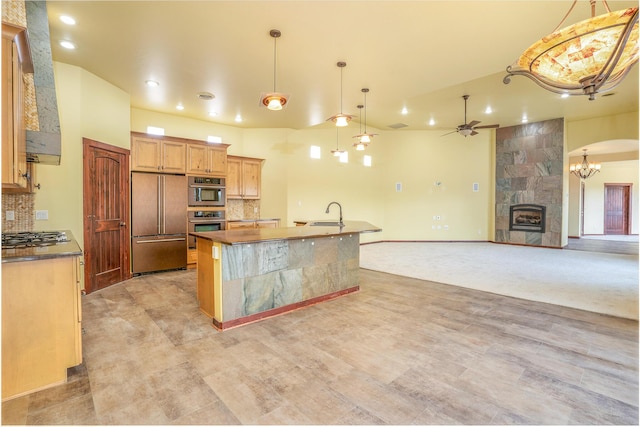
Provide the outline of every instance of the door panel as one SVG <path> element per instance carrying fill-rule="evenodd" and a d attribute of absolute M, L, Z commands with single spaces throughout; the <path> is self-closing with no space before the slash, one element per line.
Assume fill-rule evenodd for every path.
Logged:
<path fill-rule="evenodd" d="M 129 166 L 129 151 L 102 143 L 84 138 L 83 142 L 84 166 L 83 176 L 85 271 L 85 291 L 88 293 L 130 278 L 128 234 L 129 190 L 128 170 Z"/>
<path fill-rule="evenodd" d="M 186 176 L 170 175 L 164 175 L 163 211 L 164 215 L 163 220 L 164 221 L 163 234 L 185 234 L 187 231 L 187 216 L 188 194 L 188 185 Z"/>
<path fill-rule="evenodd" d="M 629 203 L 630 185 L 609 184 L 605 184 L 605 215 L 604 234 L 629 234 Z"/>
<path fill-rule="evenodd" d="M 132 187 L 132 199 L 131 203 L 132 211 L 132 236 L 144 236 L 155 235 L 160 233 L 159 221 L 160 217 L 159 207 L 160 199 L 160 175 L 156 174 L 138 173 L 134 172 L 131 177 Z"/>

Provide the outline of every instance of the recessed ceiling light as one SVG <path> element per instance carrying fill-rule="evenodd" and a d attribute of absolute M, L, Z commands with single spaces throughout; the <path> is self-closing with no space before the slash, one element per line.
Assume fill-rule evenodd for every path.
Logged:
<path fill-rule="evenodd" d="M 152 87 L 157 87 L 159 86 L 159 82 L 152 80 L 146 80 L 145 83 L 147 86 Z"/>
<path fill-rule="evenodd" d="M 73 17 L 66 15 L 61 15 L 60 18 L 60 20 L 64 23 L 68 25 L 75 25 L 76 23 L 75 19 Z"/>
<path fill-rule="evenodd" d="M 528 122 L 528 118 L 526 114 L 524 116 L 523 114 L 521 121 L 522 123 L 526 123 Z"/>
<path fill-rule="evenodd" d="M 435 121 L 433 118 L 431 118 L 428 123 L 430 126 L 434 126 L 436 122 Z"/>
<path fill-rule="evenodd" d="M 177 110 L 184 110 L 184 106 L 182 104 L 178 104 L 176 107 Z"/>
<path fill-rule="evenodd" d="M 485 110 L 485 114 L 492 114 L 493 110 L 492 110 L 491 106 L 487 106 Z"/>
<path fill-rule="evenodd" d="M 67 41 L 61 41 L 60 44 L 63 48 L 71 50 L 75 49 L 75 45 L 71 42 Z"/>
<path fill-rule="evenodd" d="M 561 96 L 561 98 L 568 98 L 570 95 L 567 93 L 563 93 Z"/>
<path fill-rule="evenodd" d="M 241 115 L 239 114 L 237 114 L 235 118 L 235 122 L 242 122 L 243 120 Z"/>
<path fill-rule="evenodd" d="M 403 107 L 401 111 L 401 114 L 404 115 L 408 114 L 408 109 L 405 107 Z"/>
<path fill-rule="evenodd" d="M 197 97 L 202 100 L 211 100 L 215 98 L 215 97 L 212 93 L 206 92 L 201 92 L 197 94 Z"/>

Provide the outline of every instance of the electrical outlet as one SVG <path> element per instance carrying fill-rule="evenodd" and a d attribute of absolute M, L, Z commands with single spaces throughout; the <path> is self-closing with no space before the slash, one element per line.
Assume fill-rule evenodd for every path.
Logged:
<path fill-rule="evenodd" d="M 5 213 L 5 219 L 8 221 L 14 221 L 15 219 L 15 211 L 11 210 L 7 210 Z"/>
<path fill-rule="evenodd" d="M 35 219 L 38 220 L 48 220 L 48 210 L 36 210 L 35 213 Z"/>
<path fill-rule="evenodd" d="M 254 207 L 254 213 L 258 213 L 258 207 Z"/>

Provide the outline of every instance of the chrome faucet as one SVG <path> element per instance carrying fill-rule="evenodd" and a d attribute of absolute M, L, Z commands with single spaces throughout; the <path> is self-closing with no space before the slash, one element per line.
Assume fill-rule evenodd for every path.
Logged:
<path fill-rule="evenodd" d="M 330 206 L 334 204 L 336 204 L 339 208 L 339 226 L 342 227 L 344 226 L 343 219 L 342 211 L 342 207 L 340 204 L 340 203 L 333 201 L 334 202 L 330 202 L 327 207 L 325 213 L 329 213 Z"/>

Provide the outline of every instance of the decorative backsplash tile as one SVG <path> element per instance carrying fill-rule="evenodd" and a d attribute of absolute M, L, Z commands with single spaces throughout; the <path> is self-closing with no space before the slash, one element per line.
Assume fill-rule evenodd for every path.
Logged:
<path fill-rule="evenodd" d="M 251 220 L 260 219 L 260 200 L 234 200 L 227 200 L 226 211 L 226 216 L 227 220 Z"/>
<path fill-rule="evenodd" d="M 34 216 L 35 194 L 2 194 L 2 232 L 34 231 Z M 14 211 L 15 220 L 11 221 L 6 221 L 6 211 Z"/>

